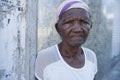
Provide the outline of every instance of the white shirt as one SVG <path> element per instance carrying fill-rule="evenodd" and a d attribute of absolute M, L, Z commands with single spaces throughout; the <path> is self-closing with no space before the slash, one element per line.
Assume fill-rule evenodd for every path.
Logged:
<path fill-rule="evenodd" d="M 78 69 L 76 68 L 74 68 L 67 64 L 62 57 L 60 53 L 57 45 L 53 45 L 55 46 L 50 47 L 39 52 L 38 56 L 36 60 L 35 71 L 35 76 L 40 80 L 93 80 L 95 75 L 97 71 L 97 62 L 96 57 L 94 52 L 89 49 L 85 48 L 82 47 L 83 51 L 85 55 L 85 63 L 83 67 Z"/>

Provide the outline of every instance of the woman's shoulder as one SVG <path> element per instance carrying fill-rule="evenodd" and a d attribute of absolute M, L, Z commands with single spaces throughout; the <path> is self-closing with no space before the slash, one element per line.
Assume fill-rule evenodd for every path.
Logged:
<path fill-rule="evenodd" d="M 95 63 L 97 59 L 96 60 L 96 55 L 94 51 L 88 48 L 84 47 L 82 47 L 85 54 L 88 60 L 93 62 L 94 63 Z"/>

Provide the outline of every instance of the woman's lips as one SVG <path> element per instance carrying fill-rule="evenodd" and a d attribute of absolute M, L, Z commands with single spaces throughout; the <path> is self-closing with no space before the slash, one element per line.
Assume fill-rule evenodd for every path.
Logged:
<path fill-rule="evenodd" d="M 79 40 L 83 39 L 83 36 L 78 35 L 77 36 L 73 36 L 72 35 L 71 40 Z"/>

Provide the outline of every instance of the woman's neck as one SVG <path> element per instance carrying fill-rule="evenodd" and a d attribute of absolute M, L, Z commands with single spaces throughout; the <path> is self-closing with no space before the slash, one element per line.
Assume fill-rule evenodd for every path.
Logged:
<path fill-rule="evenodd" d="M 58 47 L 59 45 L 59 49 L 60 51 L 62 56 L 65 57 L 65 56 L 68 57 L 75 57 L 81 54 L 82 54 L 82 50 L 80 46 L 79 47 L 77 46 L 71 46 L 67 44 L 62 42 L 62 43 L 59 44 Z"/>

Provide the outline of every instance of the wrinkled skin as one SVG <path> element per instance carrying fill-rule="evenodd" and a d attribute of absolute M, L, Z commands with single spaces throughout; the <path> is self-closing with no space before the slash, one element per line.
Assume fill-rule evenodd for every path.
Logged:
<path fill-rule="evenodd" d="M 72 46 L 73 47 L 78 47 L 82 45 L 84 43 L 85 43 L 86 40 L 88 36 L 90 28 L 91 28 L 91 21 L 90 14 L 86 11 L 83 9 L 78 9 L 74 8 L 76 9 L 71 9 L 65 12 L 60 20 L 59 19 L 58 26 L 56 28 L 58 32 L 62 39 L 62 42 L 67 44 L 68 45 Z"/>

